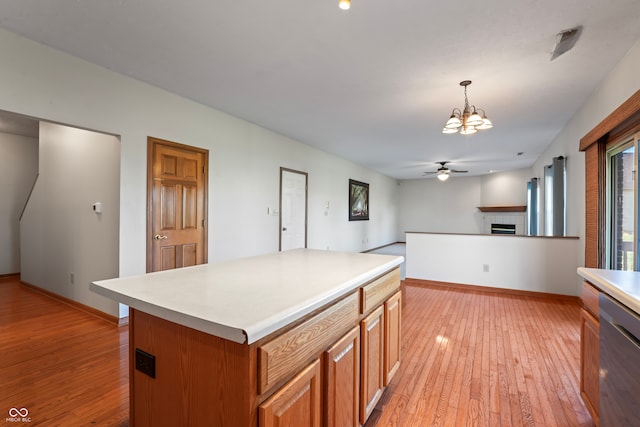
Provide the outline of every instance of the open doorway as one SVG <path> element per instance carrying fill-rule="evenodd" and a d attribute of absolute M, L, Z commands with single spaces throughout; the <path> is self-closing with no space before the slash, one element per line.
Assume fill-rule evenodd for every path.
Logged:
<path fill-rule="evenodd" d="M 0 110 L 0 180 L 3 184 L 0 188 L 0 277 L 20 274 L 20 243 L 19 222 L 32 187 L 38 174 L 39 128 L 39 121 L 32 118 Z"/>
<path fill-rule="evenodd" d="M 11 211 L 10 220 L 0 228 L 6 233 L 0 235 L 0 255 L 11 259 L 10 266 L 5 262 L 0 274 L 19 274 L 22 282 L 64 300 L 75 302 L 115 320 L 119 312 L 117 303 L 90 291 L 89 286 L 92 281 L 117 277 L 119 272 L 120 170 L 120 138 L 116 135 L 82 129 L 6 112 L 0 112 L 0 122 L 8 118 L 13 127 L 7 128 L 0 124 L 0 158 L 5 166 L 11 164 L 12 168 L 1 167 L 2 183 L 9 183 L 0 190 L 0 209 Z M 19 160 L 18 155 L 28 145 L 31 154 Z M 13 176 L 3 176 L 8 173 L 13 168 Z M 27 131 L 32 132 L 27 135 L 19 135 Z"/>

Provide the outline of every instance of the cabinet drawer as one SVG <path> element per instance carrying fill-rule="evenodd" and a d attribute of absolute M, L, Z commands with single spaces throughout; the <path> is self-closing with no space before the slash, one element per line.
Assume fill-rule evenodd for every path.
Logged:
<path fill-rule="evenodd" d="M 592 285 L 585 281 L 583 283 L 581 297 L 584 307 L 594 315 L 597 320 L 599 317 L 599 295 L 600 291 Z"/>
<path fill-rule="evenodd" d="M 397 268 L 392 271 L 382 276 L 360 289 L 360 298 L 361 302 L 360 307 L 361 308 L 360 313 L 363 314 L 380 305 L 381 304 L 400 287 L 400 269 Z"/>
<path fill-rule="evenodd" d="M 352 294 L 294 328 L 277 337 L 258 348 L 258 391 L 261 395 L 281 381 L 299 371 L 304 365 L 317 356 L 357 323 L 359 318 L 358 307 L 358 293 Z"/>

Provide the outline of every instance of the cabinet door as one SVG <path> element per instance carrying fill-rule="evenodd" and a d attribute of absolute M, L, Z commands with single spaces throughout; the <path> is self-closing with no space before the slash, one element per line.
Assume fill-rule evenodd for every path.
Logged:
<path fill-rule="evenodd" d="M 359 427 L 360 348 L 360 329 L 357 325 L 328 350 L 324 353 L 324 387 L 325 427 Z"/>
<path fill-rule="evenodd" d="M 320 360 L 316 360 L 285 385 L 259 407 L 260 427 L 320 427 L 321 411 Z"/>
<path fill-rule="evenodd" d="M 598 425 L 599 391 L 599 321 L 586 310 L 582 308 L 581 313 L 581 369 L 580 388 L 582 399 L 590 412 L 596 425 Z"/>
<path fill-rule="evenodd" d="M 383 380 L 384 338 L 384 307 L 381 306 L 361 321 L 361 384 L 360 407 L 360 421 L 363 425 L 375 407 L 383 392 Z"/>
<path fill-rule="evenodd" d="M 387 386 L 399 368 L 400 364 L 401 340 L 401 292 L 397 292 L 384 303 L 385 317 L 385 334 L 384 338 L 385 346 L 384 371 L 384 386 Z"/>

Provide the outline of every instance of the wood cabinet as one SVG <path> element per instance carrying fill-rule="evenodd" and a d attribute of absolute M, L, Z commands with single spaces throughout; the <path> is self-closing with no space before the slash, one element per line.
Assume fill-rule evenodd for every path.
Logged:
<path fill-rule="evenodd" d="M 385 342 L 384 373 L 383 383 L 385 387 L 388 385 L 400 366 L 401 340 L 401 292 L 397 292 L 384 303 L 385 328 L 384 339 Z"/>
<path fill-rule="evenodd" d="M 364 424 L 376 405 L 382 394 L 384 387 L 383 381 L 384 377 L 384 307 L 382 306 L 375 310 L 361 322 L 361 342 L 362 346 L 361 357 L 361 384 L 360 407 L 360 422 Z"/>
<path fill-rule="evenodd" d="M 305 321 L 296 327 L 278 336 L 259 346 L 258 351 L 259 365 L 258 390 L 261 394 L 267 392 L 284 379 L 305 366 L 311 360 L 318 357 L 322 351 L 341 337 L 344 332 L 355 325 L 359 319 L 358 310 L 358 298 L 356 292 L 352 294 Z"/>
<path fill-rule="evenodd" d="M 587 282 L 583 283 L 582 295 L 583 307 L 581 311 L 581 365 L 580 390 L 582 398 L 593 419 L 595 424 L 599 426 L 599 418 L 598 414 L 599 404 L 599 322 L 598 297 L 599 291 Z"/>
<path fill-rule="evenodd" d="M 130 330 L 131 426 L 180 425 L 311 427 L 358 427 L 365 423 L 400 363 L 400 311 L 401 301 L 399 269 L 395 268 L 328 303 L 309 314 L 251 344 L 241 344 L 154 316 L 133 308 L 130 313 Z M 154 364 L 153 376 L 149 372 L 150 357 Z M 138 361 L 138 348 L 145 357 Z"/>
<path fill-rule="evenodd" d="M 329 427 L 356 427 L 360 426 L 359 419 L 360 363 L 360 327 L 355 327 L 324 353 L 324 426 Z"/>
<path fill-rule="evenodd" d="M 387 274 L 382 276 L 366 285 L 360 288 L 361 309 L 359 313 L 364 314 L 379 306 L 391 295 L 399 289 L 400 275 L 399 268 Z"/>
<path fill-rule="evenodd" d="M 321 378 L 320 361 L 316 360 L 286 384 L 260 406 L 259 411 L 260 427 L 299 426 L 320 427 L 321 417 Z"/>

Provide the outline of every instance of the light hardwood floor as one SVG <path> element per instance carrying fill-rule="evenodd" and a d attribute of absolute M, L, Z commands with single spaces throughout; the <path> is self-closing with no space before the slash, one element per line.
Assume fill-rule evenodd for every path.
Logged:
<path fill-rule="evenodd" d="M 366 427 L 408 426 L 593 426 L 592 422 L 579 396 L 579 306 L 574 302 L 432 287 L 406 286 L 406 302 L 403 308 L 403 358 L 401 366 Z M 4 421 L 10 407 L 27 408 L 32 421 L 29 425 L 66 425 L 128 426 L 128 378 L 127 327 L 120 328 L 25 288 L 13 280 L 0 283 L 0 421 Z"/>
<path fill-rule="evenodd" d="M 579 326 L 579 306 L 577 302 L 436 287 L 406 286 L 406 301 L 403 314 L 402 366 L 365 427 L 412 426 L 594 426 L 579 394 L 580 339 Z"/>
<path fill-rule="evenodd" d="M 9 280 L 0 280 L 0 426 L 4 424 L 11 408 L 27 408 L 31 423 L 7 422 L 6 425 L 53 426 L 127 426 L 129 409 L 128 396 L 128 332 L 126 327 L 119 328 L 115 325 L 21 286 L 17 279 Z"/>

